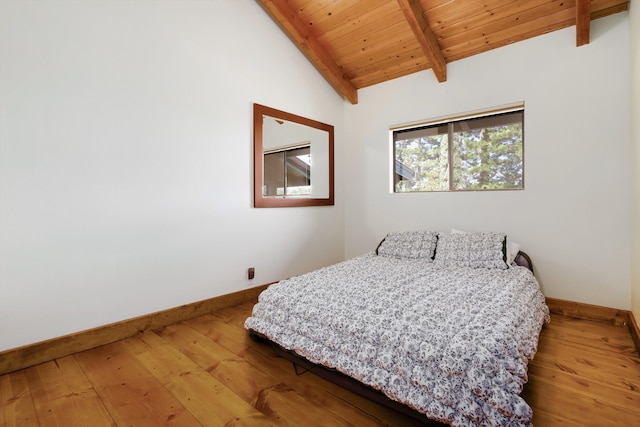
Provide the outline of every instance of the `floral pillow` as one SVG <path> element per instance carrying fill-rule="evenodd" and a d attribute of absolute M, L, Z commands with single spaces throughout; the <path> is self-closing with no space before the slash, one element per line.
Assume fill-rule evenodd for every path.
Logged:
<path fill-rule="evenodd" d="M 438 267 L 464 267 L 494 269 L 508 269 L 505 253 L 506 241 L 506 234 L 502 233 L 486 232 L 481 233 L 459 233 L 444 235 L 438 240 L 435 258 L 434 265 Z"/>
<path fill-rule="evenodd" d="M 376 249 L 376 254 L 382 256 L 401 259 L 423 259 L 428 262 L 432 262 L 434 255 L 438 238 L 438 232 L 432 231 L 409 231 L 405 232 L 395 232 L 389 233 Z"/>
<path fill-rule="evenodd" d="M 507 238 L 506 245 L 506 261 L 508 266 L 513 265 L 516 258 L 520 250 L 520 244 L 511 240 Z M 468 232 L 452 228 L 451 231 L 452 234 L 461 233 L 466 233 Z"/>

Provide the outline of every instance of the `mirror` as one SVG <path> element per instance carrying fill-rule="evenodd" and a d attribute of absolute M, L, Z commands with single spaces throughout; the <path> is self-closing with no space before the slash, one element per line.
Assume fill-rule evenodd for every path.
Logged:
<path fill-rule="evenodd" d="M 254 104 L 254 207 L 290 207 L 334 205 L 334 127 L 330 125 L 258 104 Z"/>

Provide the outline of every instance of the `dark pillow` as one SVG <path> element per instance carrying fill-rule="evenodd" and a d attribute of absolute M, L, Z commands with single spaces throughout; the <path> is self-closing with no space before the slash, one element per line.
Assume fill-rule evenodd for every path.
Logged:
<path fill-rule="evenodd" d="M 401 259 L 422 259 L 432 263 L 438 238 L 438 232 L 432 231 L 408 231 L 406 232 L 395 232 L 389 233 L 376 249 L 376 254 L 382 256 Z"/>

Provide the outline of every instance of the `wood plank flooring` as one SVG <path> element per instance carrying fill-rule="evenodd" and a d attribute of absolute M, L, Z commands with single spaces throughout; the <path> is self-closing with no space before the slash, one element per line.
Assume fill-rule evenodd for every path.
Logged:
<path fill-rule="evenodd" d="M 250 313 L 252 304 L 246 303 L 121 341 L 0 376 L 0 426 L 303 426 L 418 426 L 417 421 L 364 399 L 309 373 L 297 375 L 289 361 L 276 357 L 268 345 L 252 342 L 243 328 L 243 322 Z M 640 426 L 640 361 L 627 328 L 552 314 L 552 321 L 541 333 L 538 353 L 529 366 L 529 381 L 521 395 L 533 407 L 535 426 Z"/>

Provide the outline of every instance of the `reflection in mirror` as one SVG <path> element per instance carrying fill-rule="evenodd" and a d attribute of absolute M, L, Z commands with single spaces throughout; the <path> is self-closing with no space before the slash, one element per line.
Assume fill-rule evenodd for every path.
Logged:
<path fill-rule="evenodd" d="M 254 103 L 254 207 L 281 207 L 333 205 L 333 147 L 334 137 L 333 126 L 260 105 Z"/>
<path fill-rule="evenodd" d="M 274 151 L 270 151 L 264 150 L 264 175 L 263 196 L 311 196 L 311 146 L 308 144 L 303 146 L 285 149 L 278 149 Z"/>

